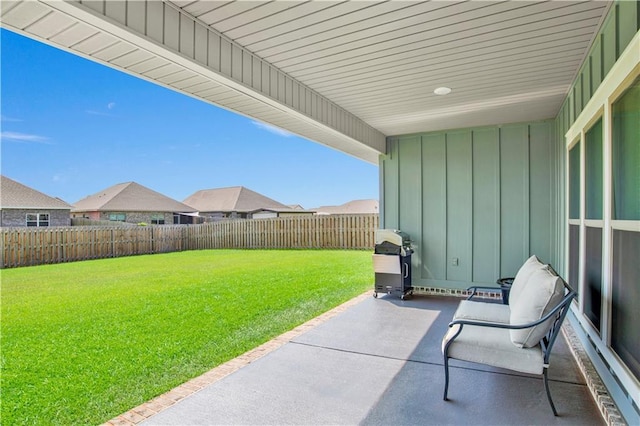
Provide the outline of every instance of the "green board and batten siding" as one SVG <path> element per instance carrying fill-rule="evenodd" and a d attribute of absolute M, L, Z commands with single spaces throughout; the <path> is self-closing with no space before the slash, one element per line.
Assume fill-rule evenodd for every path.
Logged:
<path fill-rule="evenodd" d="M 496 277 L 513 275 L 532 251 L 547 260 L 555 256 L 552 234 L 556 229 L 555 219 L 551 212 L 557 203 L 552 171 L 555 167 L 555 125 L 552 120 L 534 123 L 460 130 L 389 138 L 389 154 L 382 161 L 384 195 L 384 227 L 401 229 L 409 234 L 414 242 L 413 285 L 450 288 L 465 288 L 472 283 L 495 283 Z"/>

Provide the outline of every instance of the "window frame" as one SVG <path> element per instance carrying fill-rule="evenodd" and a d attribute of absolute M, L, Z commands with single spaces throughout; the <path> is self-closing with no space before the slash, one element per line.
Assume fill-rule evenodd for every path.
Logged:
<path fill-rule="evenodd" d="M 25 213 L 25 223 L 26 227 L 50 227 L 50 220 L 51 216 L 49 212 L 36 212 L 38 213 L 30 212 Z M 35 216 L 30 219 L 29 216 Z"/>
<path fill-rule="evenodd" d="M 117 213 L 113 212 L 115 213 L 109 213 L 109 219 L 107 220 L 114 222 L 126 222 L 126 213 Z M 120 221 L 119 217 L 123 217 L 122 218 Z"/>
<path fill-rule="evenodd" d="M 165 215 L 162 213 L 154 213 L 156 214 L 151 214 L 150 221 L 151 225 L 163 225 L 166 223 L 165 219 Z"/>

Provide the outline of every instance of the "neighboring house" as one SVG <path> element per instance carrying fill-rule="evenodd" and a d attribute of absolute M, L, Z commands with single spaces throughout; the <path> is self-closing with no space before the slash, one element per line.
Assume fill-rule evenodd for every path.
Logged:
<path fill-rule="evenodd" d="M 71 205 L 57 198 L 52 197 L 6 177 L 0 175 L 0 227 L 36 227 L 69 226 Z"/>
<path fill-rule="evenodd" d="M 206 221 L 213 221 L 231 218 L 243 218 L 247 219 L 268 218 L 314 213 L 309 211 L 294 209 L 256 192 L 242 186 L 199 190 L 185 199 L 184 203 L 197 210 L 200 216 L 204 217 Z"/>
<path fill-rule="evenodd" d="M 118 222 L 154 224 L 158 225 L 167 224 L 190 224 L 195 222 L 196 210 L 184 204 L 134 182 L 127 182 L 118 184 L 98 192 L 73 204 L 72 217 L 81 217 L 96 220 L 105 220 Z"/>
<path fill-rule="evenodd" d="M 370 199 L 363 200 L 354 200 L 338 206 L 324 206 L 313 209 L 319 215 L 351 214 L 375 214 L 379 213 L 379 204 L 378 200 Z"/>

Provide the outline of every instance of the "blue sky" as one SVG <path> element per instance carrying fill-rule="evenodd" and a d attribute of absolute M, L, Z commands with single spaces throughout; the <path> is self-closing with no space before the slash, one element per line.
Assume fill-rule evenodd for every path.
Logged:
<path fill-rule="evenodd" d="M 2 174 L 40 191 L 72 203 L 117 183 L 133 181 L 180 201 L 197 190 L 233 186 L 244 186 L 286 204 L 300 204 L 306 208 L 341 204 L 354 199 L 378 198 L 378 167 L 322 145 L 266 126 L 247 118 L 2 29 L 1 34 L 1 170 Z"/>

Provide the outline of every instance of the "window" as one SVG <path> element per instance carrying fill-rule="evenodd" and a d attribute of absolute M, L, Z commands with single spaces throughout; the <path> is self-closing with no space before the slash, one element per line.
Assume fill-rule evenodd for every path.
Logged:
<path fill-rule="evenodd" d="M 640 333 L 640 323 L 637 319 L 638 305 L 640 301 L 640 269 L 637 256 L 640 251 L 640 232 L 635 232 L 614 230 L 613 235 L 612 324 L 611 347 L 633 373 L 636 378 L 640 379 Z"/>
<path fill-rule="evenodd" d="M 580 144 L 574 145 L 569 152 L 569 219 L 580 219 Z"/>
<path fill-rule="evenodd" d="M 586 239 L 585 267 L 582 293 L 584 294 L 583 305 L 585 314 L 596 330 L 601 331 L 602 281 L 602 229 L 597 227 L 586 227 Z"/>
<path fill-rule="evenodd" d="M 165 221 L 164 214 L 152 214 L 151 217 L 151 224 L 160 225 L 166 224 L 165 223 Z"/>
<path fill-rule="evenodd" d="M 640 341 L 637 337 L 640 332 L 640 328 L 636 313 L 640 302 L 640 267 L 637 262 L 640 251 L 640 179 L 640 76 L 631 85 L 612 105 L 612 117 L 613 121 L 612 134 L 612 216 L 613 222 L 612 306 L 611 347 L 632 372 L 636 379 L 640 380 Z M 629 223 L 637 225 L 627 229 Z"/>
<path fill-rule="evenodd" d="M 613 219 L 620 220 L 640 220 L 640 81 L 639 77 L 631 86 L 613 105 L 613 142 L 612 147 L 613 165 Z"/>
<path fill-rule="evenodd" d="M 580 233 L 580 200 L 581 196 L 580 187 L 581 164 L 580 145 L 580 141 L 569 150 L 569 252 L 569 259 L 568 282 L 576 291 L 580 291 L 579 267 Z"/>
<path fill-rule="evenodd" d="M 600 333 L 601 327 L 602 293 L 602 284 L 603 220 L 603 138 L 602 117 L 585 133 L 585 239 L 585 261 L 583 285 L 581 292 L 583 296 L 583 308 L 585 316 L 590 320 L 594 328 Z"/>
<path fill-rule="evenodd" d="M 586 210 L 585 215 L 586 219 L 599 220 L 603 220 L 603 149 L 602 126 L 602 119 L 599 119 L 585 135 L 585 164 Z"/>
<path fill-rule="evenodd" d="M 26 227 L 49 227 L 50 218 L 49 213 L 26 213 Z"/>
<path fill-rule="evenodd" d="M 125 222 L 126 220 L 126 215 L 123 213 L 110 213 L 109 216 L 109 220 L 112 221 Z"/>

